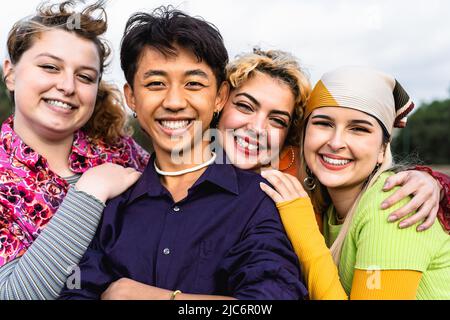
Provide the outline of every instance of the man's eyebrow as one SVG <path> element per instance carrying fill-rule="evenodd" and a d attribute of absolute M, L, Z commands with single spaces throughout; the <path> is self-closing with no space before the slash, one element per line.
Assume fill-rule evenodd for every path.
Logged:
<path fill-rule="evenodd" d="M 198 69 L 193 69 L 195 70 L 190 70 L 185 72 L 185 76 L 198 76 L 203 77 L 207 79 L 208 79 L 208 74 L 202 70 Z"/>
<path fill-rule="evenodd" d="M 167 72 L 160 70 L 147 70 L 149 71 L 145 72 L 143 76 L 144 78 L 145 79 L 151 76 L 167 76 Z"/>

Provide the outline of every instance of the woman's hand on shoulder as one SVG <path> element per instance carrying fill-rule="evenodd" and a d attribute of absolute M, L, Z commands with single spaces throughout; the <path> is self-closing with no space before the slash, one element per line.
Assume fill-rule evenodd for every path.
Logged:
<path fill-rule="evenodd" d="M 277 170 L 266 170 L 261 172 L 261 176 L 267 180 L 273 187 L 270 186 L 265 183 L 261 182 L 260 185 L 261 189 L 276 203 L 279 203 L 294 200 L 299 198 L 308 197 L 308 195 L 301 184 L 299 180 L 295 177 L 289 174 L 281 172 Z"/>
<path fill-rule="evenodd" d="M 417 210 L 415 214 L 408 218 L 403 220 L 399 225 L 400 228 L 406 228 L 411 226 L 422 220 L 426 220 L 417 228 L 417 231 L 422 231 L 431 227 L 435 222 L 439 207 L 440 195 L 441 186 L 432 176 L 425 172 L 414 170 L 406 170 L 398 173 L 386 179 L 383 190 L 388 191 L 397 186 L 401 186 L 395 193 L 383 201 L 381 209 L 386 209 L 408 196 L 412 197 L 408 204 L 393 212 L 389 217 L 389 222 L 394 222 Z"/>
<path fill-rule="evenodd" d="M 138 180 L 141 175 L 140 172 L 132 168 L 125 168 L 119 165 L 111 163 L 107 163 L 88 169 L 81 177 L 76 184 L 77 190 L 82 191 L 91 195 L 104 202 L 119 195 L 124 192 Z"/>

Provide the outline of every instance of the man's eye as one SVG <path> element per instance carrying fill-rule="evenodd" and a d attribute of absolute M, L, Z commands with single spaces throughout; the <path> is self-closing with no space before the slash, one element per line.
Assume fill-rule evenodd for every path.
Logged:
<path fill-rule="evenodd" d="M 191 88 L 201 88 L 205 87 L 205 85 L 199 82 L 195 81 L 191 81 L 187 83 L 187 86 Z"/>
<path fill-rule="evenodd" d="M 154 88 L 159 87 L 163 87 L 164 85 L 164 83 L 160 81 L 153 81 L 145 85 L 145 87 L 152 87 Z"/>

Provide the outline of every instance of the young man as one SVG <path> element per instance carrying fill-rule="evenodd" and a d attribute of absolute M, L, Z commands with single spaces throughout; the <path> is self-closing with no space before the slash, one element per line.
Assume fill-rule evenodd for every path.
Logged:
<path fill-rule="evenodd" d="M 229 94 L 224 72 L 228 57 L 221 35 L 211 24 L 178 11 L 161 8 L 152 14 L 138 13 L 129 18 L 122 41 L 121 62 L 127 81 L 124 89 L 127 102 L 135 113 L 141 126 L 152 139 L 155 152 L 140 180 L 125 193 L 108 203 L 96 236 L 80 264 L 81 289 L 64 289 L 62 299 L 224 299 L 228 298 L 247 299 L 299 299 L 307 294 L 300 280 L 298 261 L 286 236 L 274 204 L 260 189 L 261 176 L 251 172 L 246 172 L 225 163 L 210 150 L 209 141 L 195 138 L 205 133 L 214 117 L 222 108 Z M 185 161 L 181 162 L 173 154 L 182 154 Z"/>

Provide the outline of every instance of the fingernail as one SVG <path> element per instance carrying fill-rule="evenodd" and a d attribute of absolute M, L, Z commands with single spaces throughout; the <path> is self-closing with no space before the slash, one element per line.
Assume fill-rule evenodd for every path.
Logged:
<path fill-rule="evenodd" d="M 388 188 L 390 184 L 389 183 L 385 183 L 383 187 L 383 189 L 384 189 Z"/>
<path fill-rule="evenodd" d="M 406 227 L 406 223 L 402 222 L 399 224 L 400 229 L 401 228 L 402 228 Z"/>
<path fill-rule="evenodd" d="M 397 216 L 393 215 L 392 215 L 388 217 L 388 221 L 391 222 L 393 222 L 397 220 Z"/>
<path fill-rule="evenodd" d="M 388 203 L 384 202 L 381 204 L 381 208 L 384 209 L 386 209 L 388 207 Z"/>
<path fill-rule="evenodd" d="M 421 226 L 420 225 L 417 229 L 418 232 L 425 230 L 425 227 Z"/>

